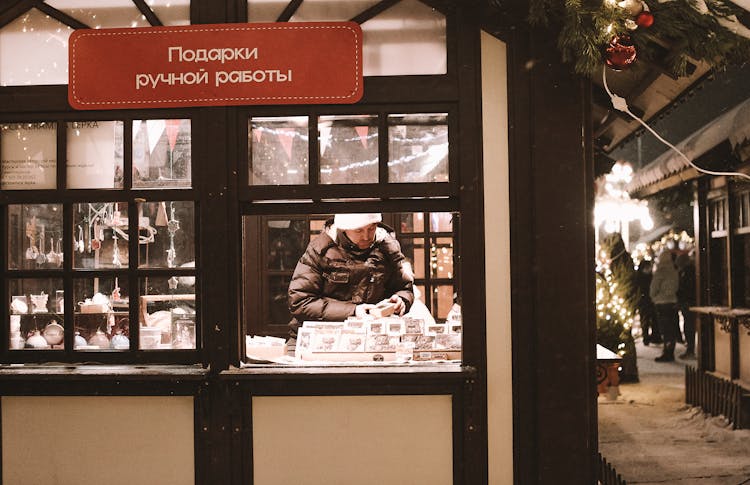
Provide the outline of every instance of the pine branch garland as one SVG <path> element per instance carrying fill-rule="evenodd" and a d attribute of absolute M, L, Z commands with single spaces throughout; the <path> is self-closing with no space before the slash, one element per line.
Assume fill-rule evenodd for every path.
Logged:
<path fill-rule="evenodd" d="M 739 65 L 750 59 L 750 39 L 737 34 L 721 23 L 736 22 L 736 16 L 744 11 L 727 0 L 673 0 L 665 1 L 649 0 L 646 4 L 656 20 L 651 27 L 630 30 L 626 24 L 633 21 L 631 14 L 617 4 L 599 0 L 529 0 L 529 22 L 533 25 L 547 26 L 555 19 L 560 19 L 560 31 L 557 44 L 563 61 L 571 64 L 577 73 L 588 76 L 599 75 L 603 62 L 603 49 L 615 35 L 629 34 L 636 48 L 638 58 L 648 62 L 656 62 L 662 65 L 675 76 L 685 76 L 688 60 L 704 61 L 714 68 L 721 69 L 729 65 Z"/>

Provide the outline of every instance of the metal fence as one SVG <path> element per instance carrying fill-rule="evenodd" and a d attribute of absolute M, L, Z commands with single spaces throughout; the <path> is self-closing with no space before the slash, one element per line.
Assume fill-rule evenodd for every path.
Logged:
<path fill-rule="evenodd" d="M 706 412 L 714 416 L 724 416 L 732 425 L 734 429 L 746 427 L 748 423 L 743 423 L 742 403 L 745 390 L 739 385 L 731 381 L 696 369 L 690 366 L 686 366 L 685 381 L 686 403 L 701 408 Z"/>
<path fill-rule="evenodd" d="M 626 485 L 626 482 L 611 464 L 599 453 L 597 453 L 598 461 L 598 480 L 600 485 Z"/>

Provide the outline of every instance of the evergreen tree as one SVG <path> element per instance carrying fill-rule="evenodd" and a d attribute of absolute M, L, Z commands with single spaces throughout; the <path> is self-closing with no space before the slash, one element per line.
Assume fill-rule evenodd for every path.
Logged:
<path fill-rule="evenodd" d="M 596 289 L 597 343 L 623 357 L 619 378 L 625 382 L 638 381 L 637 359 L 634 340 L 631 331 L 634 316 L 638 299 L 638 293 L 635 281 L 636 274 L 632 260 L 619 233 L 615 233 L 604 239 L 601 243 L 597 268 Z"/>

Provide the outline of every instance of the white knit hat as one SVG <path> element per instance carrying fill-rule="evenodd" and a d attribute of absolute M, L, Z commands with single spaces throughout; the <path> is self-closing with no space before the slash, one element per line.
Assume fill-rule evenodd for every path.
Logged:
<path fill-rule="evenodd" d="M 336 214 L 334 218 L 334 223 L 337 229 L 344 230 L 353 230 L 375 223 L 382 222 L 382 215 L 379 213 L 350 213 L 348 214 Z"/>

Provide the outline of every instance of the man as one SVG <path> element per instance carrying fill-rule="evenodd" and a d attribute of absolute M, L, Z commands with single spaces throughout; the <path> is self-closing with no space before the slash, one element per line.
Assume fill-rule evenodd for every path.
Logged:
<path fill-rule="evenodd" d="M 695 359 L 695 323 L 696 317 L 694 313 L 689 311 L 689 307 L 696 305 L 696 286 L 695 282 L 696 274 L 696 269 L 693 260 L 688 254 L 683 253 L 678 255 L 675 261 L 679 278 L 677 296 L 677 302 L 678 308 L 683 318 L 683 330 L 685 338 L 686 347 L 686 351 L 678 357 L 682 359 Z"/>
<path fill-rule="evenodd" d="M 328 220 L 321 234 L 311 241 L 297 264 L 289 286 L 288 295 L 289 308 L 293 318 L 289 324 L 291 329 L 290 334 L 295 338 L 297 328 L 305 321 L 342 321 L 351 316 L 365 316 L 376 304 L 386 301 L 395 304 L 395 314 L 402 315 L 409 310 L 414 299 L 413 288 L 413 276 L 397 241 L 392 234 L 392 230 L 382 223 L 381 213 L 364 214 L 337 214 L 332 220 Z"/>
<path fill-rule="evenodd" d="M 674 361 L 674 351 L 677 337 L 680 332 L 679 327 L 679 317 L 677 311 L 677 293 L 679 282 L 678 272 L 674 264 L 674 254 L 668 250 L 663 250 L 657 259 L 650 288 L 650 295 L 656 307 L 658 325 L 664 344 L 662 354 L 654 359 L 658 362 L 669 362 Z"/>

